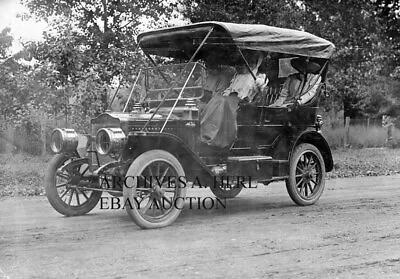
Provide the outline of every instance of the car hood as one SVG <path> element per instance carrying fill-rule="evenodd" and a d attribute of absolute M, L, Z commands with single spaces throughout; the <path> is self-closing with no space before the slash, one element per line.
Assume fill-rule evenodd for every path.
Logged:
<path fill-rule="evenodd" d="M 91 124 L 120 124 L 123 122 L 128 122 L 142 120 L 147 120 L 151 118 L 152 114 L 153 113 L 133 113 L 111 112 L 106 112 L 104 113 L 103 113 L 97 117 L 91 120 Z M 155 114 L 153 118 L 154 120 L 161 119 L 165 118 L 165 117 L 159 114 Z"/>

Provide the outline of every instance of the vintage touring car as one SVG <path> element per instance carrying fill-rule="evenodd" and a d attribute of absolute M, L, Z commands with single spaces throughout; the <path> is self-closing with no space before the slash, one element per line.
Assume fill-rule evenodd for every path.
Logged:
<path fill-rule="evenodd" d="M 320 85 L 314 95 L 305 102 L 299 102 L 301 95 L 289 105 L 273 105 L 278 98 L 286 78 L 280 74 L 285 62 L 300 58 L 318 65 L 316 74 L 324 84 L 329 60 L 334 50 L 334 45 L 328 41 L 306 32 L 255 24 L 238 24 L 218 22 L 205 22 L 141 33 L 138 37 L 138 45 L 155 66 L 143 69 L 137 74 L 131 93 L 120 112 L 106 111 L 91 121 L 91 133 L 87 135 L 88 140 L 86 156 L 77 152 L 78 136 L 74 129 L 55 129 L 52 134 L 51 147 L 56 154 L 50 164 L 45 180 L 46 195 L 51 205 L 60 213 L 67 216 L 75 216 L 87 213 L 97 205 L 104 191 L 116 197 L 123 197 L 126 210 L 135 223 L 142 228 L 156 228 L 170 225 L 180 213 L 184 204 L 188 185 L 207 184 L 217 198 L 232 198 L 239 194 L 245 184 L 225 181 L 224 177 L 250 177 L 252 181 L 265 184 L 284 180 L 291 199 L 298 205 L 312 205 L 319 199 L 324 189 L 326 172 L 332 171 L 333 163 L 330 149 L 321 132 L 322 121 L 317 112 L 321 92 Z M 268 79 L 267 85 L 257 96 L 256 101 L 241 99 L 233 105 L 224 101 L 210 110 L 209 104 L 215 97 L 224 100 L 229 97 L 209 91 L 209 80 L 213 78 L 213 71 L 242 67 L 256 80 L 256 73 L 251 69 L 250 55 L 257 52 L 267 57 L 264 71 Z M 162 65 L 156 65 L 154 56 L 161 57 Z M 269 65 L 275 64 L 278 68 L 272 69 Z M 309 74 L 306 66 L 304 76 Z"/>

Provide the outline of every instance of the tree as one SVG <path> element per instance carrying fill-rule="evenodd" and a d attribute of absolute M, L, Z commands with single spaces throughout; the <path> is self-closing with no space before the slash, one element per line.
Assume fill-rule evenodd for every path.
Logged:
<path fill-rule="evenodd" d="M 9 27 L 5 27 L 0 33 L 0 59 L 4 59 L 7 58 L 7 52 L 10 47 L 11 47 L 13 40 L 12 36 L 10 34 L 11 29 Z"/>
<path fill-rule="evenodd" d="M 205 20 L 227 21 L 241 23 L 258 23 L 307 31 L 331 41 L 336 45 L 337 49 L 332 60 L 327 81 L 327 85 L 334 100 L 334 106 L 331 101 L 325 103 L 326 109 L 337 109 L 344 110 L 345 116 L 356 117 L 362 116 L 371 98 L 371 94 L 375 94 L 371 89 L 371 85 L 380 80 L 379 75 L 387 75 L 392 71 L 388 70 L 393 56 L 393 44 L 386 33 L 395 34 L 393 28 L 383 24 L 385 17 L 389 17 L 394 21 L 394 13 L 399 10 L 389 4 L 395 2 L 394 0 L 375 0 L 375 2 L 368 0 L 350 0 L 342 1 L 322 0 L 318 1 L 310 0 L 286 0 L 282 1 L 240 0 L 215 1 L 207 0 L 181 0 L 184 15 L 194 22 Z"/>
<path fill-rule="evenodd" d="M 268 0 L 211 0 L 181 0 L 182 12 L 185 17 L 189 18 L 192 23 L 196 22 L 214 20 L 239 23 L 257 23 L 282 27 L 293 28 L 297 28 L 301 26 L 302 18 L 301 12 L 297 3 L 299 1 L 287 0 L 278 1 Z"/>
<path fill-rule="evenodd" d="M 0 60 L 0 113 L 3 121 L 12 120 L 14 116 L 21 114 L 23 110 L 20 104 L 26 102 L 26 93 L 19 89 L 23 81 L 16 77 L 20 77 L 23 70 L 16 60 L 14 55 L 10 55 L 9 48 L 12 46 L 13 38 L 10 34 L 11 29 L 7 27 L 0 32 L 0 58 L 4 60 Z"/>
<path fill-rule="evenodd" d="M 42 73 L 44 85 L 52 89 L 54 95 L 61 95 L 63 98 L 55 98 L 65 103 L 74 99 L 74 106 L 68 106 L 64 109 L 73 113 L 81 112 L 85 115 L 91 115 L 105 109 L 108 105 L 108 94 L 111 84 L 129 82 L 130 78 L 137 70 L 142 58 L 139 52 L 135 52 L 137 45 L 135 41 L 139 25 L 146 21 L 148 25 L 161 25 L 165 24 L 172 9 L 173 5 L 161 0 L 152 1 L 104 0 L 99 1 L 89 0 L 78 1 L 56 0 L 24 0 L 23 2 L 28 8 L 32 15 L 45 20 L 49 23 L 51 29 L 44 33 L 44 42 L 36 44 L 33 55 L 37 62 L 37 71 Z"/>
<path fill-rule="evenodd" d="M 391 47 L 390 42 L 384 31 L 386 27 L 381 24 L 381 20 L 375 16 L 376 12 L 376 7 L 373 2 L 367 0 L 361 1 L 352 0 L 344 1 L 335 1 L 323 0 L 319 1 L 305 0 L 304 3 L 308 24 L 306 29 L 313 33 L 324 37 L 334 42 L 337 48 L 332 64 L 333 68 L 331 82 L 334 86 L 334 95 L 340 109 L 344 109 L 344 116 L 356 117 L 363 116 L 365 110 L 369 105 L 370 100 L 374 99 L 370 94 L 378 94 L 370 89 L 373 84 L 382 80 L 379 76 L 388 74 L 391 52 Z"/>
<path fill-rule="evenodd" d="M 46 34 L 45 40 L 48 44 L 55 39 L 60 39 L 64 44 L 67 39 L 71 42 L 66 46 L 67 56 L 73 50 L 79 51 L 82 55 L 78 61 L 72 61 L 65 57 L 60 57 L 58 62 L 63 69 L 64 74 L 73 74 L 74 66 L 95 67 L 103 81 L 110 83 L 114 77 L 136 68 L 134 64 L 126 62 L 135 58 L 134 51 L 136 47 L 135 37 L 138 33 L 138 27 L 145 19 L 154 24 L 156 19 L 160 18 L 171 11 L 171 7 L 165 4 L 163 0 L 149 1 L 105 0 L 98 1 L 90 0 L 79 1 L 51 0 L 24 0 L 25 3 L 31 12 L 38 17 L 46 19 L 54 29 Z M 166 23 L 165 16 L 163 21 L 157 24 Z M 52 20 L 55 16 L 56 20 Z"/>
<path fill-rule="evenodd" d="M 400 2 L 396 0 L 373 0 L 376 7 L 376 15 L 380 20 L 381 23 L 384 27 L 384 31 L 386 35 L 391 42 L 392 47 L 391 52 L 388 58 L 390 62 L 388 70 L 394 72 L 396 67 L 400 66 Z"/>
<path fill-rule="evenodd" d="M 40 90 L 36 91 L 35 84 L 35 80 L 30 77 L 30 67 L 21 63 L 20 59 L 27 58 L 25 51 L 21 51 L 10 56 L 9 48 L 11 47 L 13 39 L 10 34 L 11 28 L 6 28 L 0 34 L 0 57 L 4 60 L 0 60 L 0 137 L 16 145 L 18 149 L 23 149 L 37 153 L 38 149 L 33 146 L 40 138 L 40 128 L 32 121 L 34 113 L 36 101 L 33 97 L 36 92 L 40 92 Z M 2 133 L 11 125 L 21 132 L 20 136 L 9 137 L 8 133 Z M 24 140 L 27 144 L 21 144 Z M 34 135 L 36 131 L 36 138 Z"/>
<path fill-rule="evenodd" d="M 396 0 L 373 0 L 376 10 L 375 14 L 377 15 L 381 22 L 381 23 L 385 28 L 385 32 L 387 36 L 391 39 L 396 41 L 396 44 L 400 43 L 400 2 Z"/>

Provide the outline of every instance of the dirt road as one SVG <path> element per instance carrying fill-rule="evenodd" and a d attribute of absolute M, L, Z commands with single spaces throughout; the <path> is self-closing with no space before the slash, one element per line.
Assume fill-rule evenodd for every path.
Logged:
<path fill-rule="evenodd" d="M 237 198 L 228 202 L 226 209 L 186 209 L 172 226 L 156 230 L 141 230 L 132 222 L 123 210 L 102 210 L 98 208 L 86 216 L 65 218 L 52 209 L 45 197 L 27 198 L 11 198 L 0 200 L 0 278 L 226 278 L 400 278 L 400 176 L 347 179 L 328 180 L 326 189 L 318 204 L 308 207 L 298 207 L 292 203 L 282 182 L 243 191 Z M 212 196 L 208 189 L 193 189 L 187 193 L 193 196 Z"/>

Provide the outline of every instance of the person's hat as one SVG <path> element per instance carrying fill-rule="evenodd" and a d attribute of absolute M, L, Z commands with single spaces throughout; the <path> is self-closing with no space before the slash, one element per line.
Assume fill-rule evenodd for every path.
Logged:
<path fill-rule="evenodd" d="M 321 66 L 317 63 L 308 61 L 308 62 L 303 58 L 295 58 L 290 61 L 292 67 L 301 73 L 305 74 L 307 73 L 318 74 L 321 68 Z"/>

